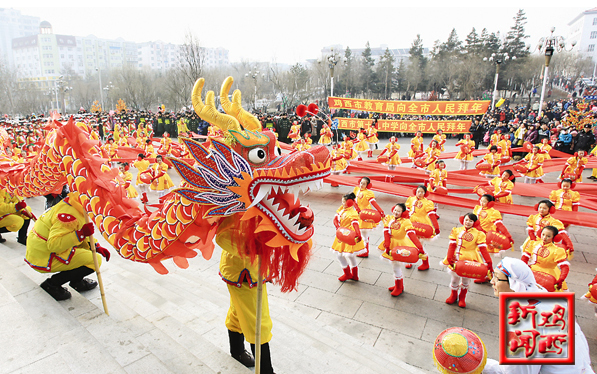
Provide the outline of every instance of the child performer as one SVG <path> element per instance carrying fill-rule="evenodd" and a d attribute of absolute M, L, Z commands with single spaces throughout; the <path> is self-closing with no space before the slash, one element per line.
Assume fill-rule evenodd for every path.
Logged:
<path fill-rule="evenodd" d="M 388 170 L 395 170 L 396 166 L 401 164 L 401 160 L 398 151 L 400 149 L 400 145 L 396 141 L 396 137 L 392 136 L 389 143 L 385 147 L 378 157 L 378 159 L 383 156 L 387 153 L 388 161 L 384 164 L 388 166 Z"/>
<path fill-rule="evenodd" d="M 353 230 L 356 234 L 356 244 L 352 245 L 342 242 L 336 237 L 332 245 L 332 250 L 336 252 L 337 259 L 342 267 L 344 274 L 337 279 L 342 282 L 352 279 L 352 280 L 359 281 L 356 253 L 364 252 L 365 250 L 360 231 L 358 221 L 358 213 L 355 208 L 356 204 L 356 197 L 354 193 L 350 193 L 342 197 L 342 204 L 335 214 L 334 221 L 335 229 L 344 228 Z"/>
<path fill-rule="evenodd" d="M 538 272 L 545 273 L 552 276 L 555 281 L 554 286 L 555 291 L 568 290 L 565 280 L 569 273 L 569 268 L 570 264 L 568 260 L 566 251 L 553 243 L 554 239 L 558 234 L 559 230 L 553 226 L 545 226 L 541 232 L 541 238 L 533 241 L 527 241 L 524 246 L 521 260 L 527 264 L 533 272 Z"/>
<path fill-rule="evenodd" d="M 473 157 L 472 153 L 475 148 L 475 142 L 469 138 L 472 136 L 469 134 L 465 134 L 463 139 L 456 143 L 456 146 L 460 146 L 460 150 L 455 157 L 455 159 L 460 161 L 460 170 L 467 170 L 469 163 L 473 161 Z"/>
<path fill-rule="evenodd" d="M 359 185 L 354 188 L 353 192 L 356 196 L 356 200 L 358 208 L 357 211 L 362 211 L 366 209 L 371 209 L 375 208 L 383 218 L 385 214 L 382 208 L 378 204 L 375 199 L 374 193 L 370 190 L 371 186 L 371 180 L 367 176 L 360 179 Z M 369 250 L 370 234 L 371 230 L 375 228 L 378 224 L 363 221 L 359 218 L 359 226 L 365 247 L 366 251 L 357 255 L 359 257 L 367 258 L 369 254 Z"/>

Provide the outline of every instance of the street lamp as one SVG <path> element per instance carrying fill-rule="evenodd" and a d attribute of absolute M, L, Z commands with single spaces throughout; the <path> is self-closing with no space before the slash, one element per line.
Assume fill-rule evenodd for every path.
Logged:
<path fill-rule="evenodd" d="M 491 105 L 494 110 L 495 108 L 495 101 L 498 95 L 497 87 L 500 68 L 501 63 L 506 61 L 510 59 L 509 53 L 492 53 L 491 57 L 484 57 L 483 60 L 484 61 L 494 62 L 496 65 L 496 69 L 494 85 L 494 89 L 492 97 L 492 103 Z M 516 56 L 512 56 L 512 60 L 516 60 Z"/>
<path fill-rule="evenodd" d="M 96 67 L 96 72 L 98 72 L 99 82 L 100 101 L 102 110 L 103 112 L 104 108 L 103 95 L 102 89 L 101 74 L 101 70 L 99 66 L 99 64 L 97 69 Z"/>
<path fill-rule="evenodd" d="M 56 103 L 56 108 L 59 112 L 60 110 L 60 104 L 58 98 L 59 85 L 61 88 L 63 76 L 61 74 L 58 79 L 54 80 L 54 91 Z"/>
<path fill-rule="evenodd" d="M 67 86 L 63 88 L 63 113 L 66 113 L 67 109 L 66 108 L 66 95 L 68 92 L 73 90 L 73 88 L 69 86 Z M 65 81 L 64 83 L 66 83 Z"/>
<path fill-rule="evenodd" d="M 245 77 L 249 77 L 253 79 L 254 81 L 254 93 L 255 91 L 254 98 L 254 109 L 256 112 L 257 108 L 257 81 L 260 72 L 257 69 L 257 67 L 253 67 L 249 72 L 245 74 Z M 263 73 L 262 77 L 266 76 Z"/>
<path fill-rule="evenodd" d="M 552 26 L 550 35 L 546 37 L 542 37 L 538 42 L 537 49 L 541 52 L 545 54 L 545 68 L 539 106 L 538 119 L 541 115 L 543 110 L 543 104 L 546 84 L 547 80 L 549 64 L 555 50 L 559 52 L 566 50 L 566 42 L 562 36 L 553 35 L 556 28 Z M 570 51 L 576 45 L 576 41 L 572 41 Z"/>
<path fill-rule="evenodd" d="M 339 56 L 334 50 L 333 48 L 330 48 L 331 55 L 327 56 L 326 61 L 327 59 L 328 66 L 330 70 L 331 84 L 331 91 L 330 96 L 334 97 L 333 96 L 334 84 L 334 69 L 338 62 L 342 61 L 345 62 L 347 61 L 346 57 L 345 57 L 341 60 Z"/>
<path fill-rule="evenodd" d="M 113 103 L 110 95 L 109 94 L 110 90 L 114 89 L 116 87 L 111 83 L 113 82 L 109 82 L 109 84 L 105 87 L 102 89 L 106 91 L 106 98 L 110 100 L 111 107 L 112 105 L 113 107 Z"/>

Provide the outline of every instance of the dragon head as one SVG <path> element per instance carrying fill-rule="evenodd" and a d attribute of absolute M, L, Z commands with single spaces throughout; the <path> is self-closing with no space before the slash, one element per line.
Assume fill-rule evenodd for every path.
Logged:
<path fill-rule="evenodd" d="M 203 103 L 201 94 L 204 83 L 203 77 L 196 82 L 192 97 L 195 110 L 201 118 L 221 129 L 225 135 L 221 138 L 211 138 L 208 146 L 189 139 L 183 140 L 195 162 L 194 166 L 182 160 L 170 159 L 184 181 L 183 186 L 172 191 L 184 198 L 204 206 L 202 219 L 219 218 L 238 214 L 241 221 L 254 221 L 255 234 L 264 240 L 262 247 L 287 250 L 295 261 L 299 261 L 301 247 L 310 249 L 313 232 L 313 213 L 309 207 L 300 204 L 298 193 L 322 188 L 324 178 L 330 174 L 330 159 L 328 150 L 324 147 L 314 147 L 308 151 L 283 154 L 278 146 L 274 132 L 261 132 L 261 125 L 257 119 L 242 108 L 240 91 L 236 90 L 230 102 L 227 95 L 233 80 L 230 76 L 224 82 L 220 95 L 222 106 L 226 114 L 217 112 L 213 91 L 209 91 Z"/>

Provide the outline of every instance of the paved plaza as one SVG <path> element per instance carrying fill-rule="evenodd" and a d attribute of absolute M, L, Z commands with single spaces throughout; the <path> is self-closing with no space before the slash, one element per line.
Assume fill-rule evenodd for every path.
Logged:
<path fill-rule="evenodd" d="M 81 295 L 73 291 L 73 300 L 56 302 L 38 286 L 47 277 L 34 271 L 23 262 L 25 248 L 16 242 L 16 234 L 3 234 L 8 241 L 0 246 L 0 344 L 4 351 L 0 358 L 0 373 L 251 373 L 229 357 L 227 335 L 224 321 L 229 302 L 226 287 L 218 275 L 219 247 L 209 261 L 198 256 L 190 261 L 189 269 L 177 269 L 171 261 L 164 263 L 171 273 L 164 276 L 157 274 L 149 265 L 133 263 L 122 259 L 112 250 L 112 260 L 101 267 L 110 315 L 104 315 L 98 289 Z M 489 284 L 471 284 L 466 309 L 444 303 L 449 294 L 450 275 L 438 265 L 447 253 L 449 231 L 458 224 L 458 216 L 473 210 L 439 205 L 441 235 L 436 241 L 423 243 L 430 257 L 430 270 L 420 272 L 415 268 L 405 271 L 404 292 L 400 297 L 391 297 L 387 287 L 394 284 L 391 266 L 380 259 L 377 247 L 384 238 L 380 228 L 371 232 L 371 257 L 359 260 L 359 281 L 338 282 L 342 269 L 330 249 L 335 233 L 333 218 L 343 195 L 351 191 L 350 187 L 332 187 L 326 184 L 323 189 L 301 196 L 302 203 L 311 205 L 316 217 L 312 258 L 296 292 L 282 294 L 276 286 L 268 285 L 270 308 L 274 326 L 271 347 L 273 364 L 277 373 L 416 373 L 435 372 L 431 351 L 434 339 L 445 328 L 461 325 L 476 332 L 483 339 L 491 358 L 498 359 L 498 300 Z M 579 299 L 597 272 L 597 230 L 573 226 L 569 231 L 576 250 L 567 281 L 570 290 L 576 293 L 576 318 L 588 339 L 595 370 L 597 361 L 597 321 L 593 306 Z M 504 215 L 504 223 L 515 240 L 515 249 L 505 255 L 520 258 L 519 246 L 525 239 L 526 217 Z M 377 193 L 375 198 L 387 214 L 397 202 L 404 202 L 407 198 Z M 43 198 L 26 199 L 38 217 L 42 213 Z M 515 203 L 533 205 L 540 199 L 514 196 Z M 406 155 L 410 138 L 400 138 L 402 156 Z M 448 139 L 446 152 L 456 151 L 456 140 Z M 458 162 L 447 159 L 447 170 L 458 170 Z M 175 171 L 169 170 L 176 185 L 180 180 Z M 550 173 L 546 181 L 555 182 L 556 173 Z"/>

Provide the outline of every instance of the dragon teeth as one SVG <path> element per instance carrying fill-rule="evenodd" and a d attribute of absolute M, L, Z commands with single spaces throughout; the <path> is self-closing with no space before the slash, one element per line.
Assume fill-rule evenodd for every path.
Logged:
<path fill-rule="evenodd" d="M 251 204 L 247 209 L 248 209 L 254 206 L 260 202 L 270 192 L 270 188 L 269 187 L 264 185 L 265 186 L 260 186 L 259 192 Z"/>

